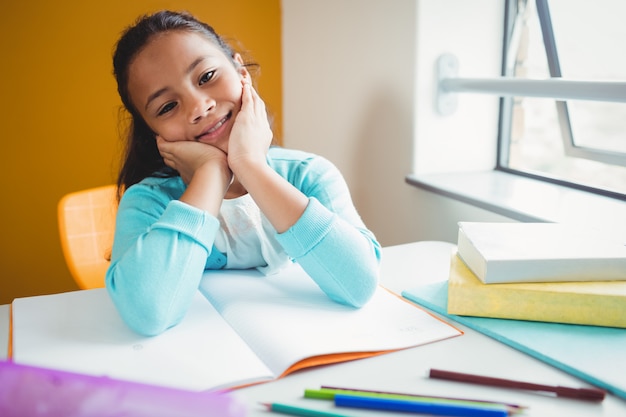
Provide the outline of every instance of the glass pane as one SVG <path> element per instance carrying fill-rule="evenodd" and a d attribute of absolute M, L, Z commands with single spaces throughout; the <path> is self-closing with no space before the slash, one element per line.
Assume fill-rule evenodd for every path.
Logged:
<path fill-rule="evenodd" d="M 549 0 L 549 6 L 558 56 L 563 77 L 571 79 L 596 80 L 626 80 L 626 56 L 623 52 L 623 42 L 626 38 L 626 26 L 623 21 L 626 14 L 626 0 Z M 574 142 L 576 146 L 594 147 L 606 150 L 626 152 L 626 103 L 605 103 L 586 101 L 573 101 L 568 103 Z"/>
<path fill-rule="evenodd" d="M 626 194 L 626 167 L 567 156 L 563 144 L 563 133 L 568 140 L 566 118 L 557 111 L 557 102 L 549 99 L 516 97 L 514 101 L 511 123 L 511 135 L 508 159 L 509 168 L 619 193 Z M 550 0 L 549 3 L 563 78 L 581 79 L 626 80 L 626 54 L 619 54 L 619 39 L 626 39 L 626 25 L 619 26 L 616 16 L 626 16 L 626 0 Z M 614 151 L 626 152 L 626 104 L 585 101 L 568 101 L 568 107 L 570 124 L 576 145 Z M 516 77 L 543 79 L 550 77 L 543 38 L 534 0 L 529 0 L 525 9 L 520 10 L 524 17 L 524 24 L 518 41 L 510 45 L 515 55 L 513 72 Z M 614 23 L 616 27 L 611 31 L 604 27 Z M 602 30 L 596 31 L 596 26 L 603 26 Z"/>
<path fill-rule="evenodd" d="M 626 154 L 626 104 L 622 103 L 599 102 L 589 101 L 569 101 L 568 106 L 570 117 L 570 121 L 573 134 L 573 139 L 576 146 L 597 148 L 604 150 L 621 152 Z"/>

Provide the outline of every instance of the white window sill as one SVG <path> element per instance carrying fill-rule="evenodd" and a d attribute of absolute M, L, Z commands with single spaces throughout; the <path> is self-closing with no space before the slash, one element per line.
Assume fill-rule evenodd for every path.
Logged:
<path fill-rule="evenodd" d="M 620 200 L 504 172 L 492 171 L 409 175 L 406 179 L 407 183 L 443 196 L 458 200 L 518 221 L 529 222 L 548 222 L 573 223 L 619 233 L 626 239 L 626 201 Z"/>

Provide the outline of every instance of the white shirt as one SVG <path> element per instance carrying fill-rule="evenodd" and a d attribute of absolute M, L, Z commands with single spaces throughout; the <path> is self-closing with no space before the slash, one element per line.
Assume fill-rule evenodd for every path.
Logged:
<path fill-rule="evenodd" d="M 215 247 L 227 256 L 226 268 L 233 269 L 242 269 L 255 268 L 267 275 L 277 272 L 291 260 L 275 237 L 276 231 L 248 193 L 238 198 L 223 200 L 218 218 L 220 222 L 220 228 L 215 239 Z"/>

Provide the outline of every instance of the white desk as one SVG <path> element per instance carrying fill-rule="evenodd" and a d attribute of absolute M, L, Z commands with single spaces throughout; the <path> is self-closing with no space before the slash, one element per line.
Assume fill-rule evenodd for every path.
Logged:
<path fill-rule="evenodd" d="M 462 336 L 377 357 L 302 371 L 273 382 L 241 389 L 237 393 L 252 406 L 251 416 L 269 416 L 257 403 L 262 402 L 281 402 L 319 409 L 330 409 L 330 404 L 323 401 L 302 398 L 304 389 L 327 385 L 461 397 L 489 399 L 526 405 L 530 407 L 522 416 L 529 417 L 626 416 L 626 401 L 609 395 L 601 404 L 552 397 L 528 392 L 427 379 L 427 369 L 436 368 L 557 385 L 580 387 L 589 385 L 578 379 L 499 342 L 465 327 L 454 324 L 466 333 Z M 454 245 L 442 242 L 420 242 L 384 248 L 381 283 L 396 292 L 418 284 L 446 280 L 448 276 L 450 257 Z M 355 416 L 380 416 L 389 414 L 344 409 L 345 414 Z"/>
<path fill-rule="evenodd" d="M 526 405 L 530 407 L 521 417 L 583 417 L 598 416 L 611 417 L 626 416 L 626 401 L 610 395 L 601 403 L 550 397 L 536 393 L 427 379 L 425 376 L 429 367 L 544 383 L 552 385 L 579 386 L 589 386 L 582 381 L 499 342 L 465 327 L 456 325 L 466 333 L 462 336 L 410 349 L 361 360 L 300 371 L 279 380 L 238 390 L 235 394 L 249 404 L 251 416 L 270 416 L 258 403 L 263 402 L 280 402 L 318 409 L 331 409 L 331 402 L 302 398 L 305 388 L 318 388 L 322 385 L 327 385 L 461 397 L 489 399 Z M 434 282 L 447 279 L 449 260 L 453 245 L 441 242 L 420 242 L 384 248 L 381 283 L 388 288 L 397 292 L 420 283 Z M 0 346 L 6 346 L 9 310 L 7 306 L 0 306 Z M 381 416 L 389 414 L 379 412 L 344 409 L 343 414 L 354 416 Z M 3 347 L 0 351 L 0 358 L 7 357 Z"/>

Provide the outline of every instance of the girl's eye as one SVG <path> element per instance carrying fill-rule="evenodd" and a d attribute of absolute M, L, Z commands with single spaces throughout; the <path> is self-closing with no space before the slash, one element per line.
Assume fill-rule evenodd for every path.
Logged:
<path fill-rule="evenodd" d="M 176 102 L 170 102 L 165 105 L 159 110 L 158 115 L 160 116 L 169 112 L 175 108 L 177 104 Z"/>
<path fill-rule="evenodd" d="M 215 71 L 211 70 L 213 71 L 209 71 L 203 74 L 200 78 L 199 84 L 202 85 L 212 79 L 215 73 Z"/>

